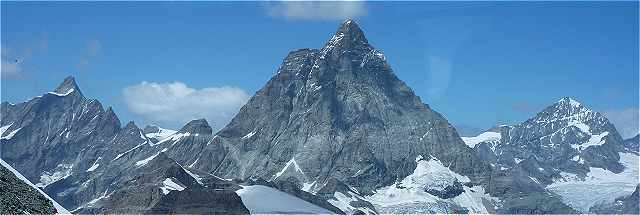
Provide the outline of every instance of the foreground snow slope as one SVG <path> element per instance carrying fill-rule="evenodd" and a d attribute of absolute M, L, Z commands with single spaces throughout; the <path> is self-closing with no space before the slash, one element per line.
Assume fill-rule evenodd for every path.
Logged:
<path fill-rule="evenodd" d="M 59 214 L 71 214 L 68 210 L 64 208 L 45 193 L 37 187 L 34 185 L 21 174 L 7 163 L 4 160 L 0 159 L 0 163 L 3 167 L 7 168 L 10 171 L 18 178 L 27 184 L 35 189 L 48 199 L 51 201 L 58 213 Z"/>
<path fill-rule="evenodd" d="M 270 214 L 278 213 L 285 214 L 283 213 L 303 214 L 334 214 L 332 212 L 288 194 L 270 187 L 259 185 L 255 185 L 251 186 L 242 186 L 242 189 L 235 191 L 241 198 L 243 203 L 249 210 L 253 214 Z"/>

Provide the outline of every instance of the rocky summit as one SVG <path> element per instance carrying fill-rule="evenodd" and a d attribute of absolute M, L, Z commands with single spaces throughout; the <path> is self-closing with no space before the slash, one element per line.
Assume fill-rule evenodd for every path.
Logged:
<path fill-rule="evenodd" d="M 347 19 L 320 49 L 298 49 L 288 54 L 270 80 L 252 96 L 227 126 L 215 132 L 205 119 L 194 119 L 176 131 L 152 125 L 141 128 L 133 122 L 122 124 L 112 109 L 84 96 L 73 77 L 68 77 L 54 90 L 19 104 L 1 103 L 0 159 L 16 173 L 0 169 L 0 186 L 14 196 L 30 196 L 33 200 L 22 206 L 4 195 L 0 199 L 12 205 L 0 207 L 3 213 L 63 213 L 68 209 L 73 213 L 87 214 L 104 213 L 169 214 L 271 214 L 276 213 L 313 214 L 500 213 L 638 213 L 638 151 L 637 140 L 623 141 L 613 125 L 602 115 L 571 98 L 563 98 L 521 124 L 499 126 L 477 136 L 461 138 L 456 130 L 444 117 L 422 101 L 408 86 L 395 75 L 384 54 L 373 46 L 355 21 Z M 36 185 L 26 186 L 11 175 L 19 172 L 26 182 Z"/>

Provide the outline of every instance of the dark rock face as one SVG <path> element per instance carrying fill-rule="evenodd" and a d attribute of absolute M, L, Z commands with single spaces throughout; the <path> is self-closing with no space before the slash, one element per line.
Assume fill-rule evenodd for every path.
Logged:
<path fill-rule="evenodd" d="M 640 148 L 640 134 L 632 138 L 624 140 L 623 144 L 628 150 L 636 152 L 639 152 Z"/>
<path fill-rule="evenodd" d="M 426 192 L 443 199 L 449 199 L 457 196 L 464 192 L 463 186 L 460 182 L 456 181 L 453 184 L 446 187 L 442 190 L 434 189 L 430 189 L 428 188 L 424 191 Z"/>
<path fill-rule="evenodd" d="M 0 214 L 56 214 L 57 212 L 51 201 L 41 194 L 35 189 L 18 178 L 10 171 L 0 164 Z"/>

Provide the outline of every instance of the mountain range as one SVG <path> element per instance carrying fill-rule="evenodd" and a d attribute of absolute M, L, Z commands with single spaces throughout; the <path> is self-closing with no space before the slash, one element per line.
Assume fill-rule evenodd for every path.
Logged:
<path fill-rule="evenodd" d="M 1 187 L 37 198 L 36 207 L 0 207 L 0 213 L 19 213 L 31 210 L 37 213 L 66 213 L 52 206 L 61 205 L 72 213 L 139 213 L 160 214 L 175 213 L 208 214 L 333 213 L 340 214 L 427 213 L 638 213 L 638 140 L 623 140 L 614 127 L 603 115 L 570 98 L 563 98 L 521 124 L 495 127 L 475 137 L 460 137 L 456 129 L 444 117 L 422 101 L 407 85 L 396 77 L 384 54 L 371 45 L 356 22 L 347 19 L 321 49 L 300 49 L 288 53 L 273 77 L 243 106 L 229 124 L 215 133 L 205 119 L 192 120 L 177 131 L 151 126 L 140 128 L 133 121 L 123 125 L 112 109 L 84 96 L 73 77 L 67 78 L 54 90 L 19 104 L 1 103 L 0 156 L 3 162 Z"/>

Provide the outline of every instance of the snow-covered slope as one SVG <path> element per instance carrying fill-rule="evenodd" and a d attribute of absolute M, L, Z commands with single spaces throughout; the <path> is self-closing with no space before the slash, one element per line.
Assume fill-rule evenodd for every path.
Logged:
<path fill-rule="evenodd" d="M 389 186 L 381 188 L 373 195 L 366 197 L 376 208 L 380 213 L 404 213 L 408 212 L 429 213 L 459 213 L 463 211 L 450 208 L 463 208 L 467 210 L 471 213 L 490 213 L 483 202 L 497 203 L 497 199 L 491 197 L 485 193 L 482 187 L 478 186 L 468 187 L 459 183 L 471 182 L 468 177 L 457 174 L 442 164 L 442 162 L 434 158 L 427 160 L 423 159 L 421 155 L 416 158 L 417 166 L 413 173 L 405 178 L 401 181 Z"/>
<path fill-rule="evenodd" d="M 478 135 L 479 136 L 471 137 L 461 137 L 462 139 L 469 147 L 473 148 L 478 144 L 482 142 L 495 141 L 500 141 L 501 137 L 501 133 L 488 131 Z"/>
<path fill-rule="evenodd" d="M 638 155 L 631 153 L 620 153 L 620 161 L 625 167 L 623 172 L 616 174 L 610 171 L 600 168 L 590 168 L 590 172 L 583 178 L 571 173 L 561 173 L 562 178 L 547 186 L 547 189 L 561 196 L 564 202 L 573 208 L 581 212 L 588 212 L 591 207 L 600 204 L 605 204 L 614 202 L 616 198 L 627 196 L 633 193 L 637 185 L 639 184 Z"/>
<path fill-rule="evenodd" d="M 14 174 L 14 175 L 25 183 L 37 190 L 37 191 L 51 201 L 58 213 L 59 214 L 71 214 L 70 212 L 55 201 L 44 192 L 37 187 L 28 180 L 21 174 L 12 167 L 7 163 L 4 160 L 0 159 L 0 165 L 1 165 L 6 168 Z"/>
<path fill-rule="evenodd" d="M 236 191 L 242 200 L 243 204 L 247 207 L 252 214 L 334 214 L 332 212 L 288 194 L 273 188 L 261 185 L 253 185 L 251 186 L 242 186 L 242 189 Z"/>
<path fill-rule="evenodd" d="M 150 129 L 145 128 L 145 136 L 147 136 L 149 138 L 153 138 L 157 140 L 157 141 L 161 141 L 176 133 L 178 131 L 162 128 L 155 126 L 150 126 L 149 125 Z"/>

